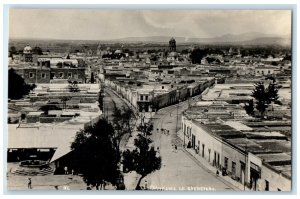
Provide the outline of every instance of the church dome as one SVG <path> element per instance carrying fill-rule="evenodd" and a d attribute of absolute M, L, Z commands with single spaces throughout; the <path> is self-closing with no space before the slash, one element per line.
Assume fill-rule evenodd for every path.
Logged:
<path fill-rule="evenodd" d="M 122 51 L 118 49 L 118 50 L 115 51 L 115 54 L 121 54 L 122 52 Z"/>
<path fill-rule="evenodd" d="M 177 52 L 170 52 L 169 56 L 172 57 L 176 57 L 177 56 Z"/>
<path fill-rule="evenodd" d="M 28 53 L 32 53 L 32 48 L 28 45 L 27 44 L 24 48 L 23 53 L 26 53 L 24 54 Z"/>

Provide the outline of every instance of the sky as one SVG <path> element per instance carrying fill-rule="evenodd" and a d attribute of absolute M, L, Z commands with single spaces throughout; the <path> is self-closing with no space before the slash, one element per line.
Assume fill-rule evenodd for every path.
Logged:
<path fill-rule="evenodd" d="M 123 10 L 77 9 L 11 9 L 9 13 L 9 34 L 10 38 L 20 38 L 41 39 L 45 38 L 52 39 L 96 40 L 106 40 L 130 37 L 158 36 L 207 38 L 219 36 L 226 34 L 239 34 L 249 32 L 256 32 L 279 35 L 291 35 L 291 11 L 287 10 Z"/>

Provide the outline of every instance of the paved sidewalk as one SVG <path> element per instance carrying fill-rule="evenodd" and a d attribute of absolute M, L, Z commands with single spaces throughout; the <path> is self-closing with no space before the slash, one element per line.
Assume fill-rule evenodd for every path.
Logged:
<path fill-rule="evenodd" d="M 180 137 L 178 137 L 178 138 L 182 144 L 180 145 L 182 150 L 191 158 L 198 163 L 198 165 L 205 169 L 206 171 L 215 175 L 216 175 L 217 169 L 218 168 L 216 168 L 199 154 L 197 154 L 195 150 L 191 148 L 183 148 L 183 140 L 182 136 Z M 222 176 L 220 169 L 218 178 L 225 183 L 231 186 L 231 187 L 233 186 L 237 189 L 235 190 L 246 191 L 251 191 L 251 190 L 239 182 L 233 179 L 229 176 Z M 182 135 L 182 133 L 178 131 L 178 135 Z"/>
<path fill-rule="evenodd" d="M 155 148 L 159 147 L 162 160 L 162 166 L 160 170 L 156 171 L 145 177 L 144 181 L 140 184 L 144 185 L 147 184 L 150 189 L 155 190 L 182 191 L 221 191 L 236 190 L 236 188 L 220 180 L 215 174 L 207 172 L 206 170 L 201 167 L 182 150 L 180 150 L 181 145 L 181 141 L 176 134 L 176 127 L 177 111 L 178 113 L 178 123 L 180 120 L 180 113 L 188 107 L 188 101 L 179 104 L 164 108 L 158 111 L 153 117 L 154 129 L 152 137 L 154 141 Z M 180 122 L 177 125 L 177 129 L 181 128 Z M 174 150 L 176 145 L 178 150 Z"/>

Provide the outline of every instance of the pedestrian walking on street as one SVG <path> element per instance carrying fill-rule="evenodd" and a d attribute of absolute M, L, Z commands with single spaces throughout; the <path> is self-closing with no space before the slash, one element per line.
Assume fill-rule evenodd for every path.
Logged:
<path fill-rule="evenodd" d="M 177 145 L 175 145 L 175 153 L 177 153 Z"/>
<path fill-rule="evenodd" d="M 145 181 L 145 190 L 148 190 L 148 183 L 149 182 Z"/>
<path fill-rule="evenodd" d="M 31 178 L 28 178 L 28 189 L 32 189 L 32 184 L 31 186 L 32 183 Z"/>
<path fill-rule="evenodd" d="M 68 167 L 66 165 L 64 168 L 65 175 L 69 174 L 68 173 Z"/>
<path fill-rule="evenodd" d="M 103 189 L 104 191 L 107 183 L 106 181 L 103 181 Z"/>
<path fill-rule="evenodd" d="M 172 143 L 172 152 L 174 152 L 174 147 Z"/>

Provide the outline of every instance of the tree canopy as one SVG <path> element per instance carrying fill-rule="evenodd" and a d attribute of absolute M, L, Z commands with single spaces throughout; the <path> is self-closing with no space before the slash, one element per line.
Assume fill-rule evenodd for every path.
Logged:
<path fill-rule="evenodd" d="M 125 107 L 119 108 L 115 106 L 114 111 L 112 116 L 113 116 L 112 124 L 114 129 L 113 138 L 114 144 L 118 152 L 120 149 L 120 143 L 124 136 L 127 134 L 131 135 L 133 128 L 133 124 L 132 124 L 135 118 L 134 112 L 129 107 Z"/>
<path fill-rule="evenodd" d="M 42 55 L 43 54 L 43 50 L 39 47 L 37 46 L 35 47 L 34 47 L 32 51 L 34 53 L 32 54 Z"/>
<path fill-rule="evenodd" d="M 113 184 L 116 185 L 121 175 L 119 169 L 118 164 L 120 161 L 117 156 L 117 152 L 113 144 L 113 138 L 112 138 L 114 131 L 112 125 L 108 123 L 105 119 L 100 119 L 97 123 L 92 126 L 87 127 L 85 130 L 82 130 L 77 133 L 74 141 L 71 145 L 71 147 L 74 151 L 75 155 L 73 159 L 73 168 L 80 173 L 82 173 L 85 181 L 88 185 L 92 185 L 97 187 L 102 184 L 104 180 Z"/>
<path fill-rule="evenodd" d="M 263 118 L 267 108 L 272 102 L 276 102 L 278 99 L 278 87 L 274 80 L 273 82 L 268 85 L 268 87 L 267 88 L 263 82 L 257 82 L 255 85 L 255 87 L 252 93 L 252 97 L 254 97 L 256 102 L 256 108 L 261 114 L 261 118 Z"/>
<path fill-rule="evenodd" d="M 14 55 L 12 54 L 17 54 L 17 50 L 15 46 L 11 46 L 9 50 L 9 57 L 12 57 Z"/>
<path fill-rule="evenodd" d="M 8 80 L 8 98 L 13 99 L 20 99 L 24 97 L 25 95 L 29 94 L 31 90 L 33 90 L 36 86 L 35 84 L 29 85 L 31 84 L 26 84 L 24 80 L 20 75 L 16 73 L 14 69 L 9 69 Z"/>
<path fill-rule="evenodd" d="M 193 64 L 200 64 L 203 57 L 205 57 L 207 55 L 207 51 L 203 49 L 201 49 L 197 48 L 199 49 L 194 49 L 191 54 L 190 57 L 192 61 Z"/>
<path fill-rule="evenodd" d="M 245 106 L 244 107 L 247 114 L 252 115 L 254 114 L 254 105 L 253 100 L 249 100 L 249 102 L 245 104 Z"/>
<path fill-rule="evenodd" d="M 122 162 L 124 166 L 125 171 L 129 172 L 130 171 L 136 171 L 139 175 L 140 173 L 140 177 L 136 186 L 136 190 L 137 190 L 141 189 L 140 184 L 143 178 L 147 176 L 149 174 L 161 168 L 161 158 L 155 150 L 153 146 L 150 146 L 152 142 L 152 141 L 149 136 L 151 135 L 151 131 L 153 130 L 153 125 L 150 123 L 141 123 L 139 130 L 143 131 L 142 132 L 138 134 L 137 138 L 134 141 L 135 149 L 131 151 L 127 150 L 123 152 L 123 160 Z"/>

